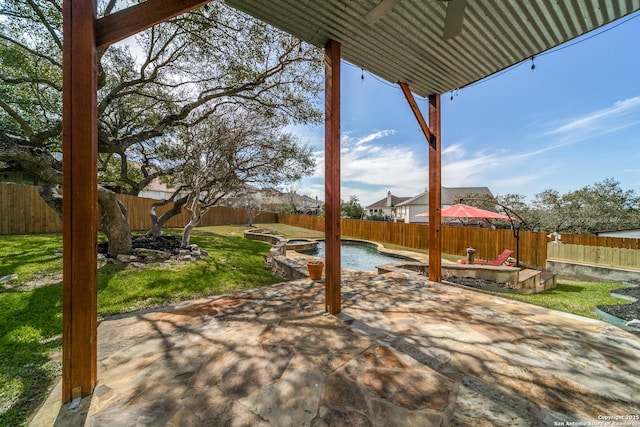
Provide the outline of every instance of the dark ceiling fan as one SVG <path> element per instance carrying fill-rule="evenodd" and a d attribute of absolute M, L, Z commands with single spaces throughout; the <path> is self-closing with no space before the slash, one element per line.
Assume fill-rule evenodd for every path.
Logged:
<path fill-rule="evenodd" d="M 443 39 L 447 40 L 456 36 L 462 31 L 462 29 L 464 18 L 464 13 L 466 5 L 466 0 L 443 0 L 448 2 L 445 20 L 445 24 L 443 34 Z"/>
<path fill-rule="evenodd" d="M 461 32 L 464 19 L 464 13 L 466 5 L 466 0 L 439 0 L 447 3 L 447 9 L 445 18 L 445 22 L 443 34 L 443 39 L 447 40 L 456 36 Z M 379 3 L 364 16 L 370 26 L 372 26 L 395 6 L 401 0 L 383 0 Z"/>

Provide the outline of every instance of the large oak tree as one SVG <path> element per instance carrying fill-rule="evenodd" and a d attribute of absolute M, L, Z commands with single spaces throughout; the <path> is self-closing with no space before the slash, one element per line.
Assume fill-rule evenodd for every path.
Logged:
<path fill-rule="evenodd" d="M 321 116 L 317 101 L 320 90 L 320 55 L 317 50 L 265 24 L 227 7 L 221 2 L 214 3 L 154 27 L 129 40 L 99 52 L 98 143 L 102 181 L 136 195 L 154 179 L 175 174 L 182 168 L 180 153 L 171 143 L 185 130 L 197 126 L 230 106 L 263 117 L 276 127 L 293 122 L 301 123 L 318 121 Z M 59 155 L 61 143 L 61 93 L 62 12 L 60 0 L 6 0 L 0 7 L 0 167 L 27 172 L 37 177 L 41 184 L 41 195 L 55 209 L 60 210 L 61 159 Z M 131 239 L 125 209 L 105 185 L 99 188 L 99 201 L 104 211 L 103 224 L 110 242 L 110 255 L 130 251 Z M 116 0 L 109 0 L 99 14 L 110 14 L 116 6 Z"/>

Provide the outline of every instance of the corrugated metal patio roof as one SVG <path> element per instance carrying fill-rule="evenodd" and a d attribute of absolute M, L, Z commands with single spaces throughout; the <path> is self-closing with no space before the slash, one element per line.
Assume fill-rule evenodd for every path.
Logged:
<path fill-rule="evenodd" d="M 442 93 L 462 87 L 640 9 L 640 0 L 553 0 L 454 0 L 465 3 L 462 31 L 456 36 L 445 40 L 443 35 L 448 4 L 453 2 L 439 0 L 225 0 L 229 5 L 250 14 L 318 47 L 322 47 L 331 39 L 340 42 L 342 58 L 391 82 L 405 82 L 420 96 Z"/>

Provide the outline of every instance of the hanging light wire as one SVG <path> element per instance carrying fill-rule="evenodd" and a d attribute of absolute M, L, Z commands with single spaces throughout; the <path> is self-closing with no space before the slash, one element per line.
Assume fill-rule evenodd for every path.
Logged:
<path fill-rule="evenodd" d="M 530 60 L 532 60 L 531 71 L 535 70 L 534 58 L 552 54 L 587 41 L 593 38 L 601 35 L 631 21 L 640 17 L 640 10 L 630 16 L 621 20 L 615 24 L 609 26 L 588 36 L 576 40 L 572 42 L 568 42 L 556 47 L 543 52 L 539 53 L 511 66 L 482 79 L 461 88 L 463 89 L 476 86 L 503 75 L 524 65 Z M 389 82 L 366 70 L 360 67 L 341 59 L 341 63 L 345 64 L 352 67 L 361 69 L 361 82 L 364 82 L 364 72 L 381 83 L 394 88 L 400 90 L 398 86 Z M 456 97 L 460 88 L 451 90 L 451 101 L 453 100 L 454 92 Z M 417 96 L 420 101 L 428 101 L 428 98 Z"/>

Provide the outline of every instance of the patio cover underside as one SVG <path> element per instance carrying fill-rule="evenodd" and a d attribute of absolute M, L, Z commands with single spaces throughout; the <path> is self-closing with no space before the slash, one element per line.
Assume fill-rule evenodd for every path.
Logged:
<path fill-rule="evenodd" d="M 227 0 L 229 4 L 319 47 L 332 46 L 328 51 L 389 81 L 401 83 L 415 93 L 430 98 L 429 122 L 430 132 L 422 127 L 426 135 L 435 135 L 429 142 L 430 157 L 429 186 L 435 198 L 429 202 L 439 212 L 429 211 L 434 223 L 439 221 L 440 168 L 439 163 L 439 94 L 464 86 L 639 9 L 640 0 L 605 2 L 594 0 L 575 0 L 563 2 L 532 0 L 527 2 L 467 0 L 461 33 L 445 41 L 442 36 L 447 3 L 439 0 L 358 0 L 344 1 L 284 0 L 262 1 Z M 92 392 L 96 382 L 96 254 L 97 192 L 96 188 L 97 126 L 96 87 L 97 76 L 96 50 L 208 2 L 201 0 L 149 0 L 104 18 L 96 19 L 94 0 L 64 1 L 64 116 L 63 138 L 65 203 L 64 208 L 63 401 Z M 331 137 L 327 141 L 334 151 L 339 149 L 339 85 L 327 100 L 327 115 L 333 115 Z M 332 171 L 334 189 L 327 204 L 333 218 L 339 217 L 339 163 Z M 328 258 L 336 259 L 339 270 L 339 258 L 328 250 Z M 334 57 L 331 66 L 340 67 Z M 336 111 L 331 110 L 330 103 L 338 106 Z"/>
<path fill-rule="evenodd" d="M 453 2 L 440 0 L 303 0 L 275 0 L 265 1 L 243 0 L 225 0 L 228 4 L 289 33 L 318 47 L 324 47 L 329 39 L 341 43 L 341 58 L 365 69 L 392 83 L 403 82 L 408 84 L 413 92 L 422 97 L 443 93 L 462 87 L 640 9 L 640 0 L 603 1 L 599 0 L 570 0 L 562 1 L 540 0 L 513 1 L 509 0 L 466 0 L 461 31 L 457 36 L 444 40 L 443 35 L 448 4 Z"/>

